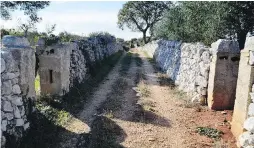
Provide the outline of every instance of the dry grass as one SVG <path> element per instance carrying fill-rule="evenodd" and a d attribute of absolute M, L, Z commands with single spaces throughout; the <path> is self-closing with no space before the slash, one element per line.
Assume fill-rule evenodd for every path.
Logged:
<path fill-rule="evenodd" d="M 230 144 L 226 142 L 221 139 L 222 140 L 215 141 L 213 147 L 214 148 L 230 148 Z"/>

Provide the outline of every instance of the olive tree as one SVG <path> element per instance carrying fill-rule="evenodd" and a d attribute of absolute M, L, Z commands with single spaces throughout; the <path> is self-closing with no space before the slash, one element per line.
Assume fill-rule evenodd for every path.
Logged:
<path fill-rule="evenodd" d="M 166 10 L 170 8 L 171 3 L 170 1 L 166 2 L 162 1 L 129 1 L 123 5 L 123 8 L 119 10 L 118 16 L 118 20 L 117 25 L 118 23 L 119 28 L 123 29 L 125 25 L 126 26 L 133 31 L 137 31 L 142 32 L 143 36 L 143 40 L 145 44 L 146 43 L 150 41 L 152 36 L 153 36 L 153 28 L 155 24 L 156 23 L 161 20 L 165 11 Z M 147 40 L 147 33 L 149 29 L 150 31 L 150 36 Z"/>

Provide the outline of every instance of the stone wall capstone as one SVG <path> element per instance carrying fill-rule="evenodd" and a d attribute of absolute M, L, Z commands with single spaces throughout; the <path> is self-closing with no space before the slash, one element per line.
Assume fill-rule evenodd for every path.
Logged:
<path fill-rule="evenodd" d="M 7 136 L 8 138 L 12 137 L 13 141 L 10 142 L 15 142 L 19 140 L 23 135 L 25 131 L 29 128 L 29 124 L 28 117 L 34 109 L 35 93 L 34 85 L 35 73 L 35 50 L 30 47 L 29 43 L 26 38 L 21 37 L 9 36 L 4 36 L 2 40 L 1 53 L 1 106 L 2 104 L 1 113 L 1 146 L 5 147 Z"/>

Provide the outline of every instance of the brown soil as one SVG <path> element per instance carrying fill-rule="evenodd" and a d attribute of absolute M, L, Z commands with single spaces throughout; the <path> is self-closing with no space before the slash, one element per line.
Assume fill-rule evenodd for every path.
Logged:
<path fill-rule="evenodd" d="M 123 76 L 118 73 L 120 63 L 117 65 L 105 80 L 103 84 L 100 85 L 94 94 L 91 102 L 86 104 L 78 117 L 68 124 L 67 129 L 75 133 L 89 133 L 92 122 L 101 103 L 107 101 L 105 96 L 111 92 L 113 83 L 119 78 L 123 78 L 127 83 L 127 85 L 123 91 L 121 108 L 113 112 L 114 117 L 109 117 L 105 116 L 112 126 L 114 124 L 121 130 L 120 135 L 118 131 L 117 137 L 113 142 L 119 145 L 116 147 L 139 148 L 201 148 L 215 147 L 220 148 L 224 147 L 231 148 L 236 148 L 235 139 L 230 131 L 230 123 L 227 121 L 231 121 L 232 111 L 224 111 L 227 113 L 223 113 L 220 111 L 212 111 L 204 107 L 199 107 L 198 110 L 195 106 L 187 109 L 185 100 L 188 98 L 180 99 L 176 96 L 179 95 L 170 87 L 160 85 L 158 77 L 155 70 L 145 57 L 143 53 L 133 49 L 132 53 L 137 53 L 143 59 L 143 66 L 137 66 L 132 60 L 131 67 L 126 76 Z M 216 141 L 208 137 L 199 135 L 196 131 L 196 127 L 211 127 L 220 130 L 224 133 L 220 141 Z M 68 134 L 64 136 L 61 147 L 77 147 L 78 140 L 73 140 L 73 135 Z M 137 97 L 133 88 L 142 82 L 146 87 L 150 94 L 146 96 Z M 138 73 L 142 73 L 145 77 L 137 80 Z M 95 143 L 99 143 L 101 141 L 94 141 Z M 100 147 L 107 147 L 106 144 Z M 75 138 L 80 139 L 77 135 Z M 91 144 L 89 145 L 87 147 L 92 147 Z"/>

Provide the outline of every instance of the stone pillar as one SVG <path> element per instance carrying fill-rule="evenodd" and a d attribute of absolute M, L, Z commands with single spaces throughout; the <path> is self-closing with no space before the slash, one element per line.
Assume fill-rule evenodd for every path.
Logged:
<path fill-rule="evenodd" d="M 27 119 L 29 115 L 34 109 L 35 93 L 34 83 L 35 75 L 35 50 L 31 48 L 29 43 L 27 39 L 22 37 L 8 36 L 4 36 L 2 40 L 1 53 L 1 102 L 2 106 L 1 111 L 1 120 L 2 138 L 1 144 L 3 148 L 6 141 L 6 136 L 12 136 L 13 141 L 8 141 L 11 143 L 15 142 L 21 138 L 25 130 L 27 130 L 29 126 L 29 122 Z"/>
<path fill-rule="evenodd" d="M 39 56 L 39 62 L 40 60 L 39 68 L 40 82 L 41 92 L 42 94 L 59 95 L 61 96 L 68 92 L 69 92 L 70 78 L 70 60 L 72 48 L 72 43 L 65 44 L 59 43 L 61 44 L 57 44 L 50 46 L 46 47 L 44 51 Z"/>
<path fill-rule="evenodd" d="M 223 40 L 221 39 L 211 45 L 212 46 L 211 51 L 213 55 L 212 60 L 210 66 L 209 78 L 208 89 L 208 104 L 209 108 L 216 110 L 218 110 L 233 109 L 235 100 L 235 96 L 236 86 L 238 74 L 239 59 L 240 52 L 238 44 L 236 41 L 228 40 Z"/>
<path fill-rule="evenodd" d="M 252 87 L 254 83 L 254 37 L 251 37 L 246 39 L 245 48 L 241 52 L 241 58 L 239 66 L 238 80 L 237 82 L 236 97 L 233 116 L 232 121 L 232 125 L 231 130 L 234 136 L 237 137 L 244 131 L 244 123 L 248 116 L 248 106 L 249 108 L 249 113 L 253 115 L 254 109 L 253 111 L 253 104 L 251 100 L 252 96 L 254 100 L 254 94 L 249 92 L 254 92 L 254 88 Z M 242 140 L 247 137 L 246 132 L 241 138 Z M 242 144 L 242 146 L 247 144 Z M 252 106 L 252 107 L 249 107 L 249 105 Z M 253 125 L 254 127 L 254 122 Z"/>

